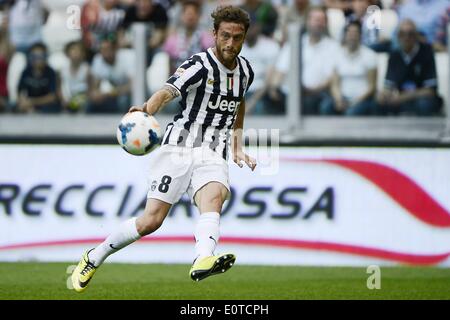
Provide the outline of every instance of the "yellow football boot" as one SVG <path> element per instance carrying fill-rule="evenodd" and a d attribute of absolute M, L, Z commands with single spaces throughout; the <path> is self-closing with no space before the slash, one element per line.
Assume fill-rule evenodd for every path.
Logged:
<path fill-rule="evenodd" d="M 236 259 L 235 255 L 230 253 L 218 255 L 213 256 L 205 257 L 201 259 L 197 259 L 194 263 L 189 272 L 191 279 L 195 281 L 199 281 L 204 279 L 209 276 L 218 274 L 223 273 L 232 267 Z"/>
<path fill-rule="evenodd" d="M 74 270 L 71 276 L 72 284 L 75 291 L 79 292 L 83 292 L 92 278 L 97 269 L 91 261 L 90 263 L 88 253 L 94 249 L 91 249 L 84 254 L 76 268 Z"/>

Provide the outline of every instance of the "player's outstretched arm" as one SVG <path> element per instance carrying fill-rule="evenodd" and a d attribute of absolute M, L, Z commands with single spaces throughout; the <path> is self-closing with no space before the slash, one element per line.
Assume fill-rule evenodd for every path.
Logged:
<path fill-rule="evenodd" d="M 243 167 L 242 161 L 244 161 L 247 165 L 252 171 L 256 168 L 256 160 L 243 152 L 242 147 L 243 132 L 243 128 L 245 113 L 245 101 L 246 100 L 242 99 L 239 107 L 237 116 L 234 124 L 233 133 L 231 141 L 231 146 L 232 150 L 233 160 L 239 167 Z"/>
<path fill-rule="evenodd" d="M 169 85 L 165 85 L 164 87 L 153 94 L 148 101 L 141 106 L 132 106 L 129 111 L 130 112 L 140 111 L 145 112 L 151 115 L 155 114 L 171 101 L 180 95 L 179 91 L 175 88 Z"/>

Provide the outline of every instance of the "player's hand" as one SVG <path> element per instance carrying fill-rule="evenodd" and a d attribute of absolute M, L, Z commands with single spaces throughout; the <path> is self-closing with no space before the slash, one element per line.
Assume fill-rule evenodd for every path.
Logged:
<path fill-rule="evenodd" d="M 233 152 L 233 160 L 241 169 L 243 166 L 242 161 L 244 161 L 253 172 L 256 166 L 256 160 L 253 158 L 244 153 L 241 149 L 240 151 Z"/>
<path fill-rule="evenodd" d="M 129 110 L 128 112 L 130 113 L 138 111 L 143 112 L 145 112 L 146 103 L 145 103 L 141 106 L 132 106 Z"/>
<path fill-rule="evenodd" d="M 143 112 L 144 108 L 142 107 L 136 106 L 132 106 L 129 110 L 128 112 L 130 113 L 138 111 Z"/>

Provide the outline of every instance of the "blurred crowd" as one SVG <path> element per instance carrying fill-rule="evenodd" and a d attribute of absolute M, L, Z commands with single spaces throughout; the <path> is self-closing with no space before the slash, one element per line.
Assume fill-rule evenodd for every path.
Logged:
<path fill-rule="evenodd" d="M 210 14 L 219 5 L 238 5 L 250 13 L 252 23 L 241 53 L 251 62 L 255 72 L 255 79 L 247 97 L 247 113 L 254 115 L 285 114 L 287 97 L 290 88 L 289 75 L 291 70 L 290 25 L 301 26 L 301 81 L 302 113 L 309 115 L 403 115 L 434 116 L 443 114 L 443 100 L 438 94 L 438 79 L 435 57 L 438 52 L 447 52 L 447 27 L 450 17 L 450 0 L 237 0 L 219 1 L 197 0 L 79 0 L 81 33 L 78 39 L 68 39 L 62 51 L 65 59 L 55 67 L 49 61 L 52 55 L 42 33 L 51 11 L 44 0 L 0 0 L 0 112 L 21 113 L 123 113 L 130 107 L 134 68 L 130 66 L 130 51 L 133 41 L 132 24 L 140 21 L 149 26 L 146 39 L 148 67 L 166 60 L 168 65 L 166 77 L 191 55 L 206 49 L 214 44 Z M 380 53 L 388 56 L 386 72 L 380 75 L 378 64 Z M 12 67 L 13 57 L 25 56 L 23 68 Z M 65 24 L 54 34 L 61 37 L 68 30 Z M 173 104 L 164 111 L 171 113 L 177 112 L 178 105 Z M 384 80 L 381 89 L 376 85 L 380 77 Z M 157 59 L 162 55 L 168 59 Z"/>

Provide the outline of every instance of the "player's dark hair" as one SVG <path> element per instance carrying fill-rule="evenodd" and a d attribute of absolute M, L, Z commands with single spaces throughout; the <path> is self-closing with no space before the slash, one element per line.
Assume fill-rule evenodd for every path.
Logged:
<path fill-rule="evenodd" d="M 214 22 L 214 29 L 217 33 L 221 22 L 230 22 L 242 24 L 244 27 L 246 33 L 250 25 L 250 17 L 248 13 L 244 10 L 238 7 L 232 6 L 219 6 L 211 15 Z"/>

